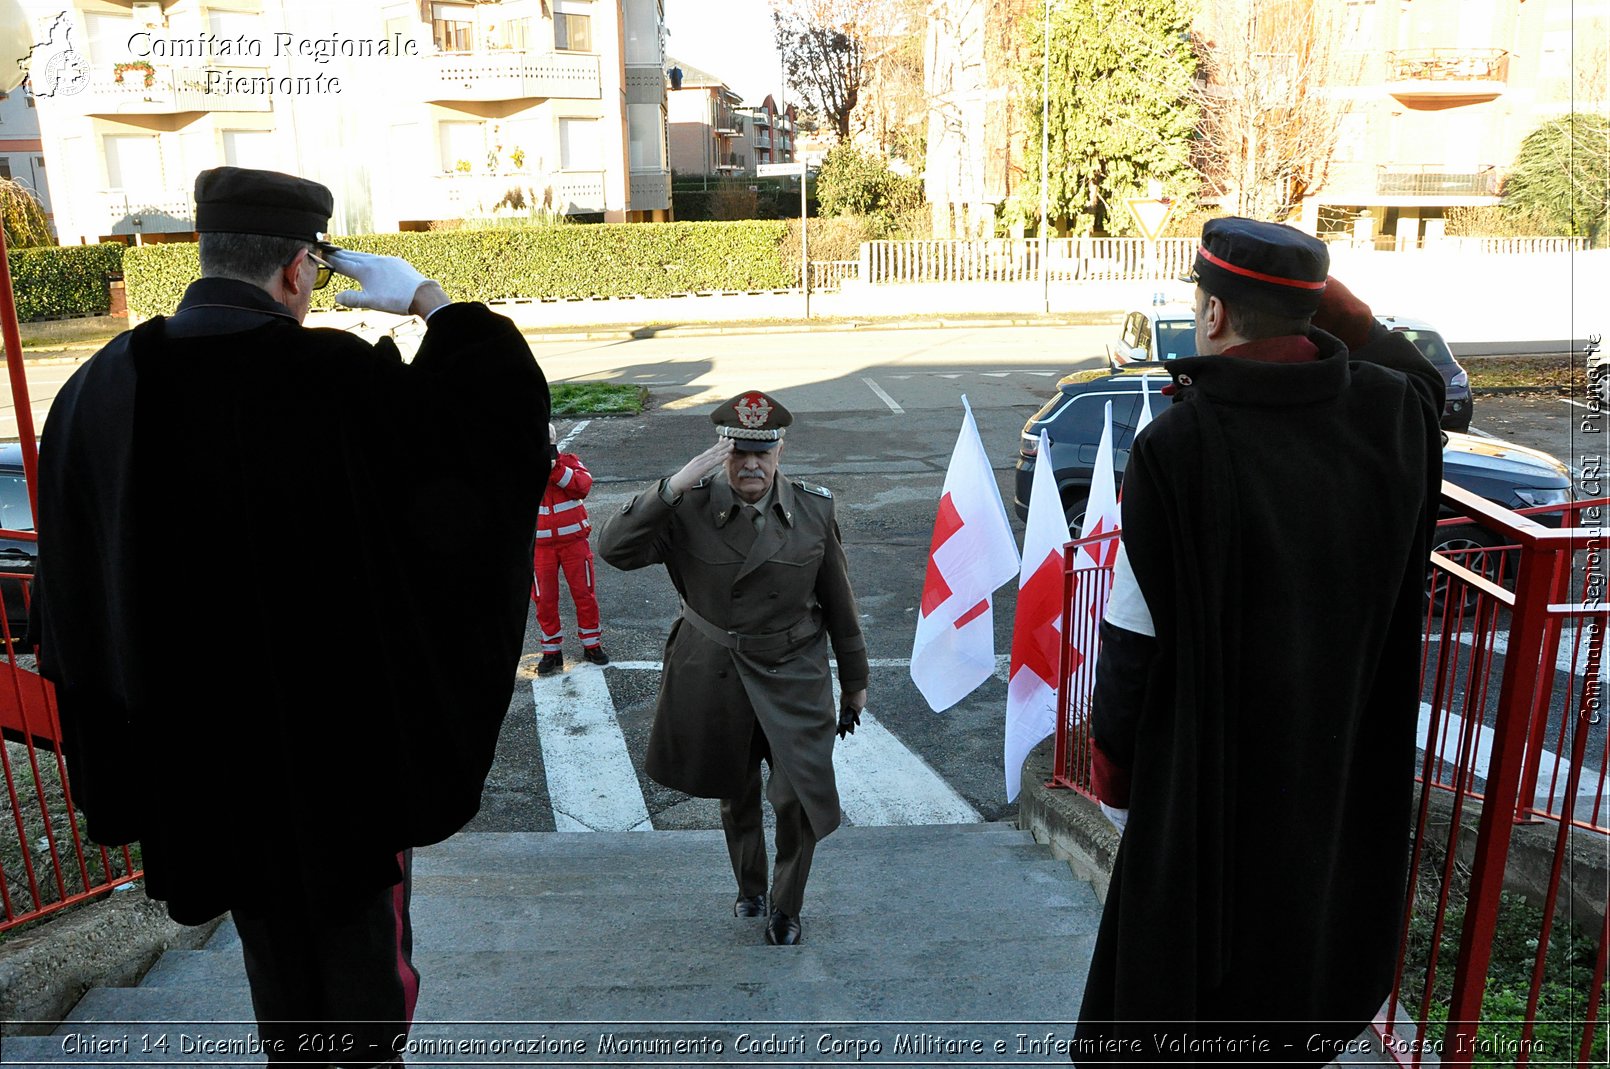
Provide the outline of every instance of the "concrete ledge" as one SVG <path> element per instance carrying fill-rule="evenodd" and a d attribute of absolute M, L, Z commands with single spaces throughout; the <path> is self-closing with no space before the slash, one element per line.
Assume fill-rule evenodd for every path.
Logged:
<path fill-rule="evenodd" d="M 1018 826 L 1049 846 L 1056 857 L 1068 861 L 1076 878 L 1090 882 L 1099 900 L 1104 904 L 1119 843 L 1119 835 L 1096 804 L 1073 790 L 1046 787 L 1052 771 L 1054 743 L 1048 738 L 1030 753 L 1023 766 L 1021 792 L 1018 799 Z"/>
<path fill-rule="evenodd" d="M 48 1035 L 91 987 L 134 986 L 166 949 L 198 949 L 211 935 L 220 920 L 191 928 L 171 922 L 162 903 L 152 901 L 137 887 L 76 908 L 0 943 L 0 1020 L 9 1034 Z"/>

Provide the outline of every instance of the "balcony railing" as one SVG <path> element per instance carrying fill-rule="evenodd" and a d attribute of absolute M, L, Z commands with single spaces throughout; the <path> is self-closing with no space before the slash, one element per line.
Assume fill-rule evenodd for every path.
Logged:
<path fill-rule="evenodd" d="M 1375 185 L 1377 195 L 1456 196 L 1470 196 L 1489 197 L 1498 195 L 1501 178 L 1501 173 L 1497 167 L 1489 165 L 1470 171 L 1454 171 L 1438 165 L 1389 165 L 1378 166 Z"/>
<path fill-rule="evenodd" d="M 433 101 L 484 101 L 534 99 L 600 99 L 602 94 L 598 56 L 588 54 L 531 52 L 519 50 L 491 50 L 478 52 L 440 52 L 427 58 L 430 75 L 427 92 Z"/>
<path fill-rule="evenodd" d="M 670 172 L 661 170 L 633 170 L 630 175 L 630 208 L 635 211 L 666 209 L 671 206 Z"/>
<path fill-rule="evenodd" d="M 134 235 L 164 233 L 187 233 L 195 230 L 194 203 L 190 190 L 170 189 L 144 192 L 116 190 L 100 190 L 93 195 L 85 229 L 100 235 Z"/>
<path fill-rule="evenodd" d="M 183 68 L 153 64 L 147 84 L 147 72 L 141 68 L 124 69 L 120 81 L 115 74 L 93 75 L 85 91 L 72 95 L 58 94 L 55 100 L 86 115 L 167 115 L 191 112 L 271 112 L 272 98 L 279 79 L 270 79 L 267 69 Z"/>
<path fill-rule="evenodd" d="M 1494 99 L 1505 91 L 1507 83 L 1510 54 L 1502 49 L 1450 49 L 1393 50 L 1387 54 L 1387 88 L 1392 96 L 1412 107 L 1429 110 Z"/>
<path fill-rule="evenodd" d="M 502 210 L 516 213 L 546 211 L 562 214 L 598 213 L 605 210 L 604 171 L 561 171 L 538 173 L 472 174 L 450 173 L 436 175 L 416 187 L 409 201 L 408 218 L 453 219 L 490 216 Z"/>

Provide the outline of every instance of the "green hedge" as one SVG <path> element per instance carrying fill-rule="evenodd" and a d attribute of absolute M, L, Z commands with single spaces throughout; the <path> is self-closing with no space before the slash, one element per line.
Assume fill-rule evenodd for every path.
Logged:
<path fill-rule="evenodd" d="M 535 228 L 365 235 L 338 238 L 339 244 L 353 250 L 404 257 L 425 275 L 437 279 L 454 299 L 485 301 L 516 298 L 659 296 L 717 290 L 758 290 L 790 287 L 795 276 L 787 268 L 781 246 L 786 241 L 787 225 L 778 221 L 567 225 Z M 200 276 L 195 244 L 158 244 L 128 250 L 123 263 L 129 309 L 141 317 L 171 313 L 189 282 Z M 315 294 L 314 307 L 333 307 L 335 294 L 345 288 L 339 275 L 328 288 Z"/>
<path fill-rule="evenodd" d="M 125 246 L 115 243 L 87 246 L 53 246 L 16 249 L 8 254 L 18 317 L 23 321 L 87 314 L 105 315 L 110 307 L 109 279 L 121 273 Z"/>

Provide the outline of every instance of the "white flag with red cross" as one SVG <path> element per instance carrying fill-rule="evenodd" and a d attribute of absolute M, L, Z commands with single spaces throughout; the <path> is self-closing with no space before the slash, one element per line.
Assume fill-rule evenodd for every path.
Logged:
<path fill-rule="evenodd" d="M 970 407 L 963 397 L 964 421 L 945 479 L 935 523 L 920 604 L 910 669 L 912 679 L 934 712 L 943 711 L 959 701 L 987 679 L 995 669 L 991 594 L 1018 573 L 1019 559 L 1014 536 Z"/>
<path fill-rule="evenodd" d="M 1099 649 L 1098 632 L 1111 588 L 1110 577 L 1098 569 L 1111 569 L 1116 561 L 1119 540 L 1116 536 L 1121 520 L 1113 468 L 1112 411 L 1109 401 L 1106 406 L 1104 428 L 1098 449 L 1080 537 L 1111 536 L 1083 544 L 1077 552 L 1072 600 L 1087 622 L 1073 627 L 1067 641 L 1068 668 L 1070 675 L 1069 706 L 1075 710 L 1087 710 L 1094 683 L 1095 660 Z"/>
<path fill-rule="evenodd" d="M 1116 533 L 1120 526 L 1121 517 L 1116 489 L 1112 421 L 1112 404 L 1109 400 L 1105 405 L 1103 433 L 1099 443 L 1080 538 Z M 1116 561 L 1118 541 L 1115 537 L 1088 544 L 1083 548 L 1091 562 L 1110 567 Z"/>
<path fill-rule="evenodd" d="M 1042 429 L 1033 479 L 1024 539 L 1010 663 L 1005 728 L 1004 767 L 1007 802 L 1013 802 L 1019 793 L 1022 764 L 1030 751 L 1055 729 L 1061 631 L 1065 542 L 1069 541 L 1069 530 L 1050 461 L 1050 441 Z"/>

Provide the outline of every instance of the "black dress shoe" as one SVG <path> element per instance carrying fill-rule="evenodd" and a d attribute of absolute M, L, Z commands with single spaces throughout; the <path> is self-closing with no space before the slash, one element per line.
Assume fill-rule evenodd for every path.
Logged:
<path fill-rule="evenodd" d="M 765 935 L 767 943 L 771 945 L 796 945 L 801 942 L 802 932 L 800 918 L 778 911 L 772 913 L 768 921 Z"/>
<path fill-rule="evenodd" d="M 747 896 L 739 895 L 735 900 L 733 910 L 734 916 L 749 918 L 766 916 L 766 900 L 765 895 L 761 895 Z"/>

